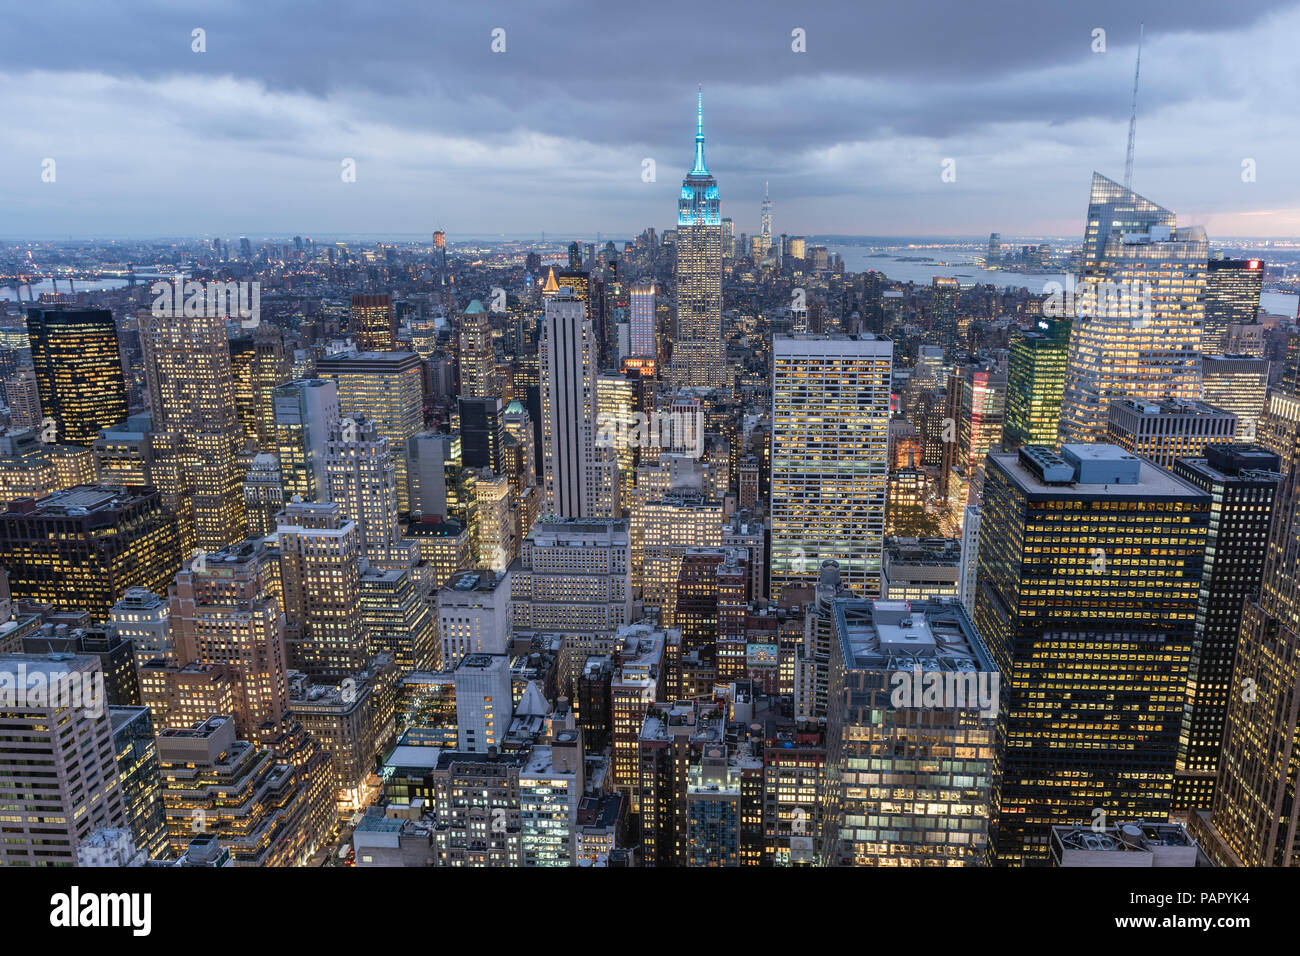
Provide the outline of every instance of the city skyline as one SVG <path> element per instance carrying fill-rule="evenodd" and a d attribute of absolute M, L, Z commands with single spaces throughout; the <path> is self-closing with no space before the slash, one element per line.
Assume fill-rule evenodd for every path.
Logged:
<path fill-rule="evenodd" d="M 617 234 L 667 222 L 663 213 L 692 158 L 683 146 L 688 101 L 701 82 L 710 102 L 711 168 L 724 184 L 736 231 L 757 234 L 765 183 L 770 183 L 775 233 L 869 235 L 1068 234 L 1085 176 L 1095 169 L 1120 178 L 1139 21 L 1146 20 L 1134 183 L 1215 236 L 1300 236 L 1300 211 L 1283 174 L 1297 139 L 1272 105 L 1295 99 L 1288 38 L 1300 27 L 1300 6 L 1278 2 L 1230 12 L 1212 4 L 1091 4 L 1087 9 L 975 10 L 944 2 L 916 12 L 887 10 L 841 25 L 821 11 L 747 6 L 744 18 L 690 9 L 691 32 L 677 30 L 687 7 L 631 11 L 594 44 L 569 28 L 595 9 L 581 3 L 554 18 L 515 4 L 484 12 L 452 10 L 435 24 L 419 7 L 393 6 L 393 21 L 410 20 L 409 31 L 348 14 L 292 23 L 300 42 L 280 48 L 281 32 L 237 4 L 207 12 L 157 10 L 128 36 L 87 10 L 59 32 L 64 68 L 32 55 L 41 43 L 19 44 L 0 73 L 20 122 L 0 163 L 0 207 L 6 236 L 142 236 L 234 233 L 377 234 L 477 233 Z M 14 11 L 15 35 L 39 39 L 57 18 Z M 340 180 L 343 160 L 355 160 L 355 182 Z M 943 161 L 955 161 L 955 181 L 941 180 Z M 42 182 L 46 159 L 55 160 L 56 181 Z M 1254 181 L 1242 181 L 1244 161 L 1254 160 Z M 646 159 L 654 161 L 654 181 L 642 181 Z"/>

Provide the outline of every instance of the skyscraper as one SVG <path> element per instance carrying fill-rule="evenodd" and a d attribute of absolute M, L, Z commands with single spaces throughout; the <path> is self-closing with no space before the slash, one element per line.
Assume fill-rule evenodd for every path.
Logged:
<path fill-rule="evenodd" d="M 344 519 L 357 523 L 362 552 L 373 561 L 383 560 L 400 539 L 396 470 L 387 440 L 380 434 L 374 422 L 364 419 L 354 423 L 334 422 L 330 427 L 324 453 L 326 492 L 323 499 L 340 505 Z"/>
<path fill-rule="evenodd" d="M 371 295 L 352 295 L 351 306 L 351 330 L 362 352 L 392 350 L 396 345 L 396 324 L 391 296 L 387 294 Z"/>
<path fill-rule="evenodd" d="M 1265 264 L 1259 259 L 1240 260 L 1224 258 L 1220 255 L 1209 260 L 1205 294 L 1205 320 L 1203 353 L 1207 355 L 1227 355 L 1229 328 L 1233 325 L 1246 325 L 1256 323 Z"/>
<path fill-rule="evenodd" d="M 185 528 L 194 528 L 194 543 L 203 550 L 216 550 L 246 538 L 247 527 L 242 488 L 244 470 L 238 456 L 245 435 L 237 417 L 232 368 L 223 317 L 212 315 L 190 316 L 141 310 L 137 317 L 151 408 L 155 450 L 169 463 L 176 483 L 192 490 L 192 513 L 177 515 Z"/>
<path fill-rule="evenodd" d="M 766 256 L 772 245 L 772 231 L 771 214 L 772 206 L 768 190 L 768 184 L 765 180 L 765 194 L 761 206 L 761 248 L 762 256 Z"/>
<path fill-rule="evenodd" d="M 721 321 L 722 305 L 722 230 L 717 182 L 705 164 L 701 90 L 697 111 L 697 128 L 694 166 L 684 179 L 679 199 L 676 241 L 676 334 L 673 341 L 672 380 L 674 385 L 711 388 L 724 387 L 727 379 Z"/>
<path fill-rule="evenodd" d="M 1031 330 L 1015 330 L 1011 336 L 1007 381 L 1006 420 L 1003 437 L 1004 444 L 1009 450 L 1027 444 L 1054 446 L 1057 438 L 1064 387 L 1070 324 L 1068 320 L 1042 319 Z"/>
<path fill-rule="evenodd" d="M 615 516 L 617 487 L 614 448 L 598 446 L 597 343 L 584 303 L 560 291 L 546 300 L 540 353 L 545 512 L 565 517 L 611 517 Z"/>
<path fill-rule="evenodd" d="M 656 286 L 652 278 L 632 284 L 630 295 L 630 344 L 632 356 L 654 358 L 657 354 L 656 329 Z"/>
<path fill-rule="evenodd" d="M 460 396 L 464 398 L 482 399 L 499 397 L 495 384 L 496 372 L 492 331 L 489 314 L 478 299 L 472 301 L 460 319 L 459 346 Z"/>
<path fill-rule="evenodd" d="M 409 513 L 407 465 L 407 441 L 423 428 L 423 375 L 419 356 L 413 352 L 381 351 L 328 356 L 317 363 L 317 372 L 323 378 L 331 378 L 337 383 L 341 415 L 356 420 L 364 417 L 374 421 L 383 437 L 387 438 L 397 471 L 399 511 Z"/>
<path fill-rule="evenodd" d="M 1211 507 L 1211 495 L 1114 445 L 1064 445 L 1060 455 L 1043 446 L 1025 446 L 1016 454 L 989 454 L 981 509 L 975 623 L 1001 673 L 1006 748 L 996 849 L 998 861 L 1013 864 L 1046 860 L 1051 824 L 1095 822 L 1097 808 L 1109 819 L 1165 819 L 1169 811 Z"/>
<path fill-rule="evenodd" d="M 326 488 L 325 450 L 330 427 L 338 423 L 340 416 L 337 387 L 333 380 L 326 378 L 292 381 L 274 388 L 273 402 L 276 444 L 284 501 L 291 501 L 296 494 L 304 501 L 324 500 Z"/>
<path fill-rule="evenodd" d="M 1212 495 L 1211 522 L 1197 609 L 1195 637 L 1175 769 L 1174 811 L 1211 807 L 1232 686 L 1232 672 L 1245 603 L 1259 592 L 1275 497 L 1280 479 L 1280 456 L 1264 448 L 1250 445 L 1210 444 L 1202 456 L 1177 458 L 1171 466 L 1174 474 Z"/>
<path fill-rule="evenodd" d="M 60 306 L 52 308 L 36 307 L 27 310 L 27 329 L 42 414 L 55 423 L 54 441 L 89 446 L 99 437 L 100 430 L 123 422 L 127 416 L 126 388 L 114 319 L 111 310 Z"/>
<path fill-rule="evenodd" d="M 824 560 L 836 560 L 847 587 L 865 596 L 878 595 L 884 531 L 891 389 L 892 343 L 871 335 L 776 336 L 773 345 L 773 422 L 771 464 L 771 543 L 769 591 L 777 599 L 786 587 L 811 584 Z"/>
<path fill-rule="evenodd" d="M 1110 401 L 1123 396 L 1148 400 L 1167 398 L 1198 399 L 1201 392 L 1201 351 L 1208 244 L 1201 227 L 1176 227 L 1176 215 L 1099 174 L 1094 172 L 1082 257 L 1082 282 L 1073 296 L 1060 295 L 1062 306 L 1073 304 L 1077 313 L 1071 332 L 1059 440 L 1072 443 L 1104 440 Z"/>

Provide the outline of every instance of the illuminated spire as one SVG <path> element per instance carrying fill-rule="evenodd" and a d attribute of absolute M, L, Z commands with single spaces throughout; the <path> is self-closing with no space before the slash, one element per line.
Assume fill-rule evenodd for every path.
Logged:
<path fill-rule="evenodd" d="M 544 295 L 554 294 L 559 292 L 560 288 L 556 280 L 553 267 L 550 267 L 542 291 Z"/>
<path fill-rule="evenodd" d="M 702 99 L 702 84 L 700 84 L 698 90 L 697 117 L 696 152 L 695 164 L 690 175 L 697 175 L 708 176 L 708 171 L 705 164 L 704 153 L 703 114 Z"/>

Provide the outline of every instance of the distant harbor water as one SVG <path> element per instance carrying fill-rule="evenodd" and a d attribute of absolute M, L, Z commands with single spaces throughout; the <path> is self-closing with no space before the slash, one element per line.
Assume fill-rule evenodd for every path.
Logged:
<path fill-rule="evenodd" d="M 956 278 L 963 283 L 991 284 L 999 288 L 1025 288 L 1036 294 L 1041 294 L 1046 281 L 1062 281 L 1063 273 L 1025 274 L 1012 271 L 986 271 L 965 253 L 957 250 L 912 250 L 902 255 L 909 260 L 924 257 L 933 258 L 931 262 L 901 261 L 896 254 L 881 255 L 873 253 L 870 247 L 852 245 L 828 245 L 828 251 L 841 255 L 847 272 L 879 271 L 894 281 L 929 285 L 935 276 Z M 1294 294 L 1263 292 L 1260 305 L 1268 312 L 1294 318 L 1297 314 L 1298 296 Z"/>

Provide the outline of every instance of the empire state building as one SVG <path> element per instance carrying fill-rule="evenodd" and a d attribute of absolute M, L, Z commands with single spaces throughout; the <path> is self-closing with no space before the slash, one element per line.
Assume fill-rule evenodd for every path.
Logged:
<path fill-rule="evenodd" d="M 722 337 L 722 225 L 717 182 L 705 165 L 701 89 L 698 100 L 695 163 L 683 182 L 679 200 L 676 242 L 676 332 L 673 343 L 671 375 L 673 385 L 681 387 L 719 388 L 726 386 L 725 352 Z"/>

